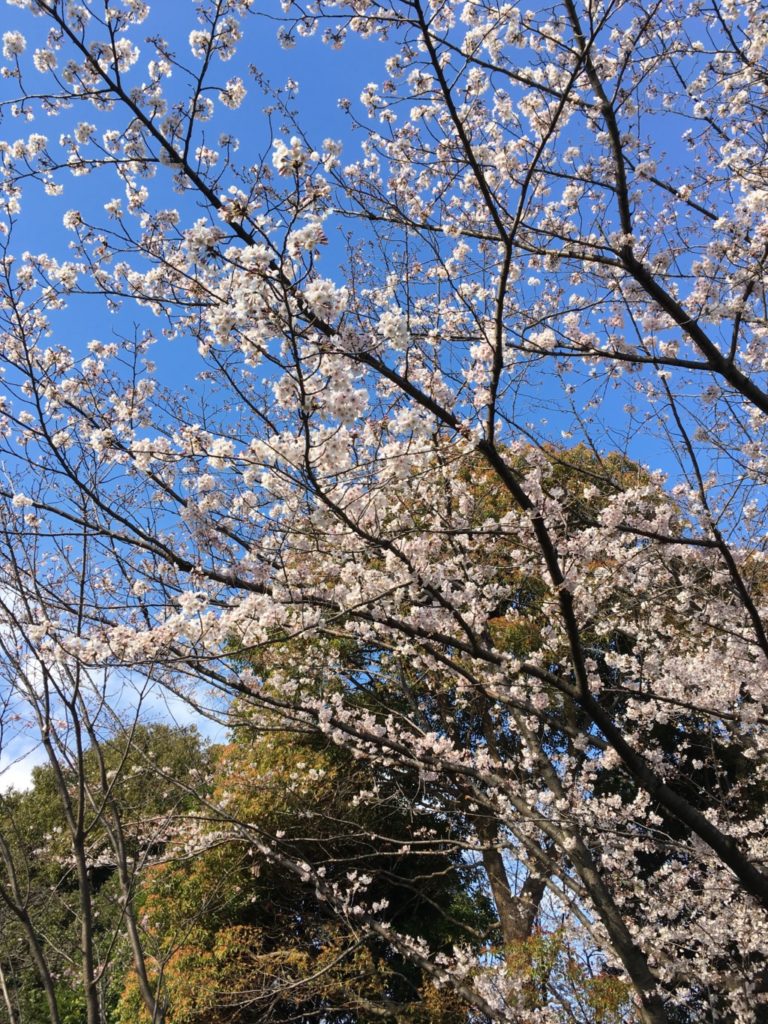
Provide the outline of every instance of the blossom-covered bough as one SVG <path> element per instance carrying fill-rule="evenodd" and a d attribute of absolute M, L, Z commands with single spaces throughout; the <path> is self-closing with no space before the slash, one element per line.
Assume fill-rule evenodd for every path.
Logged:
<path fill-rule="evenodd" d="M 571 950 L 624 980 L 631 995 L 616 1019 L 753 1021 L 765 1010 L 767 958 L 765 508 L 766 337 L 768 9 L 756 0 L 515 4 L 415 2 L 257 5 L 243 0 L 202 0 L 191 14 L 189 39 L 163 38 L 147 5 L 15 0 L 19 26 L 3 36 L 6 141 L 2 143 L 2 323 L 5 535 L 86 537 L 92 577 L 78 596 L 57 576 L 59 617 L 36 623 L 28 639 L 46 659 L 147 671 L 196 700 L 208 684 L 244 700 L 252 722 L 277 715 L 391 771 L 421 772 L 429 798 L 463 820 L 457 838 L 484 871 L 502 936 L 489 953 L 436 951 L 384 923 L 358 884 L 353 898 L 317 873 L 314 884 L 349 926 L 382 936 L 462 997 L 475 1020 L 601 1020 L 552 967 L 534 990 L 521 980 L 519 947 L 541 932 L 572 928 Z M 293 113 L 295 82 L 271 94 L 258 131 L 271 134 L 267 158 L 250 129 L 264 85 L 247 40 L 264 40 L 262 15 L 278 20 L 281 45 L 320 48 L 303 36 L 322 35 L 329 65 L 364 46 L 381 71 L 356 100 L 341 100 L 351 128 L 343 145 Z M 70 244 L 20 244 L 29 205 L 69 192 L 71 176 L 91 175 L 94 196 L 63 216 Z M 256 847 L 305 882 L 318 868 L 294 857 L 282 838 L 253 833 Z M 92 308 L 103 297 L 102 340 L 79 338 L 72 310 Z M 168 379 L 166 350 L 193 373 L 186 391 Z"/>

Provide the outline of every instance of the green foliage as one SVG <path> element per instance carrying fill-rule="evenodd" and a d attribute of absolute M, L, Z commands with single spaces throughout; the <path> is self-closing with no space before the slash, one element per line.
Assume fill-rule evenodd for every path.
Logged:
<path fill-rule="evenodd" d="M 210 758 L 196 730 L 147 725 L 117 734 L 84 752 L 80 767 L 64 766 L 64 783 L 75 808 L 83 800 L 89 895 L 92 901 L 99 990 L 105 1013 L 109 1016 L 117 1002 L 130 961 L 115 857 L 106 828 L 115 828 L 114 811 L 119 815 L 136 899 L 143 880 L 142 865 L 161 852 L 180 814 L 186 814 L 196 803 L 176 782 L 205 782 Z M 61 1024 L 83 1024 L 86 1015 L 81 966 L 80 933 L 80 895 L 72 851 L 72 838 L 53 767 L 45 765 L 34 768 L 30 789 L 0 793 L 0 834 L 6 843 L 10 863 L 0 862 L 0 885 L 9 893 L 12 868 L 54 983 Z M 5 906 L 0 919 L 0 961 L 22 1024 L 38 1024 L 49 1019 L 48 1007 L 20 920 Z"/>
<path fill-rule="evenodd" d="M 237 822 L 248 822 L 247 833 L 215 824 L 197 839 L 210 849 L 156 869 L 141 907 L 164 958 L 164 982 L 169 1006 L 168 1024 L 298 1020 L 345 1023 L 377 1019 L 434 1022 L 449 1018 L 432 1015 L 429 1005 L 446 1008 L 419 971 L 381 942 L 343 926 L 313 886 L 259 853 L 257 839 L 272 840 L 281 855 L 322 868 L 327 885 L 348 883 L 348 871 L 370 877 L 364 898 L 369 903 L 387 903 L 380 915 L 402 933 L 425 939 L 437 949 L 484 934 L 492 921 L 490 907 L 480 891 L 471 892 L 470 868 L 458 858 L 430 848 L 425 854 L 409 849 L 415 828 L 429 823 L 434 833 L 446 837 L 447 823 L 436 814 L 415 818 L 413 808 L 418 781 L 359 762 L 315 732 L 256 729 L 240 726 L 231 745 L 221 749 L 214 774 L 214 797 Z M 120 1006 L 120 1024 L 142 1019 L 133 981 L 129 979 Z M 376 793 L 376 799 L 358 799 L 361 791 Z"/>

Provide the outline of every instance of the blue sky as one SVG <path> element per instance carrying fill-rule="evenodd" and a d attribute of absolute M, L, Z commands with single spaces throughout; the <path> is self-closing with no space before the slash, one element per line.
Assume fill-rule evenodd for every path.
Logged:
<path fill-rule="evenodd" d="M 354 115 L 367 119 L 358 99 L 363 86 L 384 76 L 384 63 L 393 47 L 352 37 L 340 52 L 333 51 L 316 37 L 299 40 L 295 49 L 282 50 L 276 40 L 277 22 L 266 17 L 245 19 L 245 37 L 234 60 L 214 66 L 213 85 L 240 74 L 250 92 L 244 106 L 236 113 L 218 109 L 215 132 L 230 131 L 243 139 L 242 159 L 252 161 L 268 153 L 272 132 L 279 129 L 282 116 L 263 112 L 271 101 L 261 94 L 249 66 L 254 65 L 276 89 L 285 85 L 289 78 L 298 83 L 290 101 L 313 144 L 318 147 L 326 136 L 343 140 L 345 162 L 357 158 L 361 133 L 351 132 L 349 118 L 338 105 L 340 97 L 350 98 Z M 65 260 L 71 236 L 61 223 L 66 210 L 81 207 L 91 213 L 122 190 L 110 170 L 85 177 L 62 176 L 64 196 L 50 198 L 34 182 L 28 185 L 13 248 L 47 252 Z M 127 304 L 116 314 L 109 314 L 99 296 L 74 298 L 69 309 L 54 315 L 52 341 L 69 344 L 77 355 L 83 355 L 91 338 L 108 341 L 113 333 L 132 334 L 134 328 L 159 330 L 159 323 L 148 311 Z M 188 42 L 189 30 L 195 27 L 195 4 L 186 0 L 157 0 L 147 23 L 133 33 L 135 43 L 154 33 L 163 34 L 184 61 L 193 64 Z M 78 105 L 54 118 L 42 116 L 32 123 L 12 118 L 6 110 L 0 132 L 7 139 L 38 131 L 54 139 L 85 118 L 96 123 L 98 128 L 122 126 L 125 116 L 119 110 L 100 115 L 91 108 Z M 200 366 L 184 338 L 153 349 L 162 382 L 172 387 L 188 385 L 200 392 L 204 386 L 194 380 Z M 522 418 L 556 440 L 569 424 L 566 416 L 555 409 L 553 395 L 561 395 L 558 383 L 524 395 Z M 27 68 L 32 50 L 44 44 L 46 21 L 6 5 L 2 30 L 19 29 L 27 38 L 27 51 L 22 60 Z M 630 454 L 658 468 L 675 471 L 671 460 L 661 454 L 662 446 L 646 432 L 638 431 L 631 439 Z M 180 200 L 168 184 L 168 176 L 163 171 L 150 186 L 163 204 L 183 207 L 183 221 L 190 224 L 199 214 L 193 196 Z M 626 426 L 624 407 L 628 389 L 606 385 L 600 412 L 603 418 Z M 328 233 L 332 241 L 320 263 L 319 272 L 340 281 L 338 266 L 345 253 L 333 227 Z M 3 753 L 4 763 L 26 749 L 23 735 Z M 178 71 L 169 83 L 170 94 L 186 94 L 184 78 Z M 15 95 L 16 82 L 0 79 L 0 101 Z M 675 160 L 681 144 L 677 138 L 658 140 Z M 160 701 L 157 713 L 187 715 L 189 709 L 179 706 L 164 712 Z M 141 82 L 144 62 L 140 60 L 132 74 Z M 43 78 L 30 69 L 31 82 L 42 86 Z M 14 778 L 21 778 L 27 769 L 17 765 Z"/>
<path fill-rule="evenodd" d="M 297 120 L 316 147 L 328 136 L 344 142 L 344 163 L 358 157 L 362 133 L 351 131 L 351 120 L 338 105 L 342 96 L 351 99 L 353 116 L 368 120 L 358 98 L 364 86 L 385 76 L 384 64 L 394 47 L 350 35 L 343 49 L 335 51 L 321 42 L 320 31 L 310 39 L 299 38 L 295 49 L 282 49 L 277 43 L 278 18 L 249 16 L 243 20 L 244 36 L 236 56 L 229 62 L 214 61 L 210 82 L 215 86 L 236 75 L 244 77 L 249 93 L 243 107 L 232 113 L 218 105 L 212 134 L 229 131 L 243 139 L 239 155 L 246 163 L 268 155 L 272 133 L 278 132 L 283 120 L 279 113 L 264 113 L 272 101 L 261 93 L 251 69 L 256 68 L 273 88 L 282 88 L 290 78 L 298 85 L 288 102 L 297 111 Z M 59 258 L 66 258 L 71 235 L 60 222 L 67 210 L 81 208 L 97 220 L 102 204 L 123 191 L 110 170 L 83 177 L 59 175 L 65 186 L 64 195 L 53 198 L 44 195 L 40 186 L 30 182 L 24 201 L 23 214 L 15 231 L 14 249 L 44 250 Z M 124 304 L 118 315 L 106 313 L 103 299 L 79 297 L 53 319 L 54 340 L 70 345 L 76 354 L 84 354 L 87 343 L 94 338 L 108 342 L 113 334 L 128 334 L 148 328 L 157 332 L 161 326 L 156 318 L 136 305 Z M 143 81 L 146 61 L 154 50 L 145 38 L 157 34 L 166 38 L 180 60 L 194 67 L 188 40 L 190 29 L 196 27 L 195 4 L 186 0 L 156 0 L 147 21 L 131 34 L 145 54 L 126 78 L 129 84 Z M 38 131 L 54 139 L 84 119 L 93 121 L 99 129 L 124 125 L 127 116 L 118 109 L 100 115 L 89 106 L 80 104 L 54 118 L 42 116 L 28 125 L 6 116 L 0 128 L 6 138 Z M 531 389 L 524 402 L 523 423 L 558 441 L 571 425 L 568 415 L 556 409 L 554 398 L 561 395 L 558 383 Z M 198 368 L 186 342 L 182 339 L 155 347 L 152 354 L 163 382 L 175 388 L 185 384 L 200 389 L 194 378 Z M 45 43 L 46 20 L 6 6 L 7 27 L 16 27 L 27 36 L 27 51 L 21 59 L 24 67 L 29 69 L 32 50 Z M 155 204 L 181 207 L 183 223 L 190 224 L 200 213 L 193 196 L 181 199 L 170 187 L 168 174 L 163 170 L 149 183 Z M 329 244 L 319 265 L 320 273 L 341 281 L 338 265 L 345 258 L 339 231 L 349 225 L 329 222 Z M 601 412 L 624 423 L 624 397 L 614 397 L 615 389 L 608 384 L 602 395 Z M 660 446 L 643 435 L 634 435 L 632 453 L 645 462 L 660 456 Z M 177 69 L 167 84 L 169 98 L 188 94 L 183 74 Z M 14 81 L 0 81 L 0 99 L 14 94 Z M 39 89 L 43 76 L 30 69 L 30 84 Z M 680 140 L 660 139 L 663 145 L 674 152 Z M 525 275 L 517 288 L 525 295 Z M 269 9 L 280 15 L 277 3 Z M 109 224 L 105 212 L 101 223 Z"/>

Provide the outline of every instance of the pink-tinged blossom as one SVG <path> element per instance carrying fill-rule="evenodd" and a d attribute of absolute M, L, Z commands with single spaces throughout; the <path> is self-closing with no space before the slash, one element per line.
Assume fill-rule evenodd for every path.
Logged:
<path fill-rule="evenodd" d="M 233 110 L 239 109 L 247 93 L 241 77 L 237 77 L 228 80 L 224 88 L 219 94 L 219 99 L 222 104 Z"/>
<path fill-rule="evenodd" d="M 6 59 L 10 60 L 22 54 L 26 48 L 26 39 L 19 31 L 9 31 L 2 34 L 2 49 L 3 55 Z"/>

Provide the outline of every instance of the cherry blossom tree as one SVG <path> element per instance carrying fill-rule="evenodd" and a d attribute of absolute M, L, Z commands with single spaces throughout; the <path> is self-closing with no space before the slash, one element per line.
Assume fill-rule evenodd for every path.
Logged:
<path fill-rule="evenodd" d="M 356 758 L 422 776 L 427 790 L 463 817 L 456 839 L 483 866 L 504 939 L 483 957 L 458 945 L 451 955 L 392 927 L 358 884 L 332 887 L 313 864 L 252 827 L 258 853 L 307 882 L 348 925 L 380 938 L 464 1001 L 469 1020 L 589 1020 L 574 992 L 557 1001 L 554 966 L 531 988 L 515 965 L 514 945 L 556 925 L 570 930 L 572 952 L 630 987 L 632 1021 L 755 1020 L 765 1011 L 768 889 L 765 818 L 766 516 L 766 120 L 768 9 L 756 0 L 509 4 L 420 1 L 256 5 L 245 0 L 200 0 L 181 36 L 139 0 L 104 6 L 60 0 L 14 0 L 18 23 L 3 35 L 5 111 L 20 134 L 2 143 L 2 329 L 5 564 L 19 539 L 33 537 L 61 610 L 36 623 L 29 642 L 60 663 L 148 671 L 201 707 L 217 692 L 326 737 Z M 366 56 L 359 100 L 339 99 L 350 126 L 340 141 L 300 117 L 295 80 L 275 89 L 242 57 L 276 25 L 276 45 L 310 52 L 351 73 Z M 63 215 L 70 244 L 29 243 L 28 209 L 73 194 L 80 200 Z M 90 568 L 73 621 L 56 537 L 88 545 Z M 101 341 L 82 335 L 77 312 L 101 318 Z M 358 652 L 339 688 L 339 643 Z M 166 371 L 170 357 L 191 374 L 186 389 Z"/>
<path fill-rule="evenodd" d="M 49 643 L 52 623 L 72 637 L 79 636 L 93 581 L 87 537 L 27 538 L 23 546 L 12 530 L 4 534 L 4 583 L 0 606 L 0 683 L 7 698 L 6 725 L 36 737 L 44 761 L 34 769 L 30 793 L 11 788 L 0 794 L 0 906 L 4 915 L 0 959 L 14 968 L 12 985 L 3 977 L 4 1006 L 11 1021 L 44 1020 L 59 1024 L 75 1019 L 94 1024 L 106 1021 L 130 962 L 136 978 L 136 988 L 151 1021 L 163 1021 L 164 1011 L 157 984 L 150 981 L 148 964 L 158 961 L 138 917 L 137 902 L 148 866 L 154 863 L 192 809 L 199 809 L 196 791 L 205 784 L 206 758 L 197 733 L 152 724 L 145 706 L 152 691 L 148 677 L 113 679 L 107 666 L 99 670 Z M 130 700 L 118 700 L 119 689 L 129 690 Z"/>

